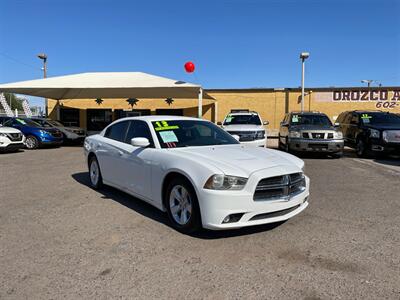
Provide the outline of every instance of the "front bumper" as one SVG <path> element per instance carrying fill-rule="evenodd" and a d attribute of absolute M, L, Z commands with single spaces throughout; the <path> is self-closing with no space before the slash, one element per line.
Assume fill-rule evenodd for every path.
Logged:
<path fill-rule="evenodd" d="M 266 147 L 267 141 L 267 139 L 265 138 L 263 139 L 261 139 L 252 141 L 240 142 L 241 144 L 246 145 L 260 147 Z"/>
<path fill-rule="evenodd" d="M 372 142 L 370 146 L 370 147 L 373 152 L 380 153 L 391 154 L 400 155 L 400 143 L 394 143 L 378 142 L 374 141 L 376 142 L 370 141 Z"/>
<path fill-rule="evenodd" d="M 295 151 L 315 152 L 319 152 L 334 153 L 343 151 L 344 145 L 344 139 L 310 139 L 294 138 L 290 138 L 288 142 L 289 144 L 289 149 Z"/>
<path fill-rule="evenodd" d="M 3 152 L 10 151 L 15 151 L 21 149 L 25 147 L 25 144 L 22 142 L 13 142 L 15 143 L 11 143 L 5 146 L 1 146 L 0 144 L 0 151 L 5 151 Z"/>
<path fill-rule="evenodd" d="M 272 176 L 259 176 L 255 175 L 256 179 L 249 178 L 248 184 L 254 188 L 246 188 L 241 191 L 223 191 L 207 190 L 203 189 L 199 196 L 199 201 L 203 227 L 209 229 L 217 230 L 230 229 L 278 222 L 287 220 L 302 212 L 308 206 L 309 188 L 310 180 L 306 175 L 306 188 L 303 192 L 292 197 L 288 200 L 279 199 L 277 200 L 253 201 L 253 197 L 255 187 L 260 179 Z M 223 223 L 224 218 L 234 214 L 243 214 L 238 221 L 229 223 Z"/>

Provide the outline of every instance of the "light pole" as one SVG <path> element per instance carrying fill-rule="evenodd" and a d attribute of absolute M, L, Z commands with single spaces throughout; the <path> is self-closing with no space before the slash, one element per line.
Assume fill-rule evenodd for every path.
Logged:
<path fill-rule="evenodd" d="M 43 60 L 43 78 L 46 78 L 47 76 L 47 55 L 45 53 L 41 53 L 36 56 L 40 59 Z M 45 98 L 45 114 L 47 118 L 48 116 L 48 100 L 49 99 Z"/>
<path fill-rule="evenodd" d="M 302 62 L 302 71 L 301 88 L 302 89 L 301 96 L 301 110 L 303 113 L 304 109 L 304 86 L 305 68 L 305 61 L 309 56 L 310 54 L 307 52 L 303 52 L 300 54 L 300 58 Z"/>
<path fill-rule="evenodd" d="M 370 87 L 372 82 L 374 82 L 374 80 L 361 80 L 361 83 L 367 83 L 368 87 Z"/>

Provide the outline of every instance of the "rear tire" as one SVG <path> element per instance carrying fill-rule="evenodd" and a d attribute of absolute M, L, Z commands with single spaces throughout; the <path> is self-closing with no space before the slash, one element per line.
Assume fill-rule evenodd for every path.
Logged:
<path fill-rule="evenodd" d="M 34 136 L 33 135 L 29 135 L 26 137 L 25 144 L 26 148 L 30 150 L 37 149 L 39 147 L 39 143 L 38 139 Z"/>
<path fill-rule="evenodd" d="M 101 188 L 103 186 L 103 182 L 99 164 L 97 158 L 94 156 L 93 155 L 90 159 L 89 164 L 89 177 L 92 188 L 96 189 L 96 190 Z"/>
<path fill-rule="evenodd" d="M 176 230 L 185 234 L 189 234 L 197 231 L 201 229 L 201 216 L 197 196 L 193 187 L 187 179 L 180 177 L 178 177 L 171 180 L 168 185 L 164 198 L 164 202 L 168 217 L 172 225 Z"/>

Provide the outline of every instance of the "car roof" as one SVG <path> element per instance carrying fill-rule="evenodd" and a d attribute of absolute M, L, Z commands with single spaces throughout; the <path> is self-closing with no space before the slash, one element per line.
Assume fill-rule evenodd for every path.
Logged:
<path fill-rule="evenodd" d="M 152 115 L 148 116 L 144 116 L 128 117 L 122 118 L 118 120 L 140 120 L 152 122 L 153 121 L 164 121 L 183 120 L 189 120 L 204 121 L 208 121 L 202 119 L 191 117 L 180 116 L 162 115 Z"/>
<path fill-rule="evenodd" d="M 326 115 L 326 114 L 322 112 L 310 111 L 302 111 L 304 112 L 298 111 L 292 111 L 294 112 L 290 112 L 290 114 L 303 115 Z"/>

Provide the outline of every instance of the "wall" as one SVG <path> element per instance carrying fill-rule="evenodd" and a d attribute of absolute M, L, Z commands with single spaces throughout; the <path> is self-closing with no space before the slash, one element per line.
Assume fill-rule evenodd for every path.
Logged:
<path fill-rule="evenodd" d="M 257 111 L 264 121 L 269 121 L 268 130 L 273 134 L 279 129 L 279 125 L 286 112 L 295 111 L 300 111 L 301 107 L 300 99 L 301 91 L 297 89 L 231 89 L 227 90 L 206 90 L 207 94 L 216 100 L 203 99 L 203 118 L 215 122 L 222 121 L 226 115 L 233 109 L 247 109 Z M 319 88 L 306 90 L 304 107 L 306 111 L 312 110 L 324 112 L 333 120 L 342 112 L 348 110 L 380 110 L 400 113 L 400 87 L 393 87 L 383 88 L 331 88 Z M 72 100 L 63 100 L 59 102 L 61 107 L 80 108 L 80 123 L 82 127 L 86 127 L 86 109 L 106 108 L 131 110 L 131 106 L 123 99 L 105 99 L 101 104 L 97 104 L 93 99 L 76 99 Z M 162 99 L 140 99 L 132 109 L 150 109 L 153 115 L 157 108 L 170 109 L 184 109 L 184 115 L 197 117 L 197 99 L 176 99 L 170 106 Z M 56 100 L 49 100 L 50 118 L 57 119 Z M 383 105 L 386 107 L 377 107 L 377 105 Z"/>

